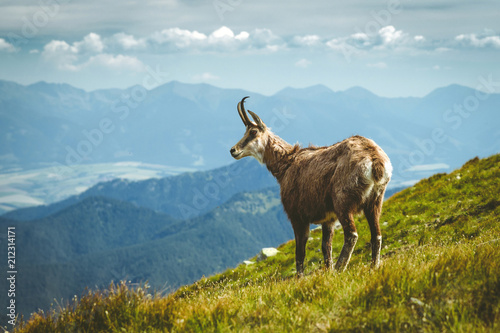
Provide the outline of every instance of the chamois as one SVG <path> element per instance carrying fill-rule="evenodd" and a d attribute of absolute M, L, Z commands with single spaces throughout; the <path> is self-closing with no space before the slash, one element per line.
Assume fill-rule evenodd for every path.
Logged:
<path fill-rule="evenodd" d="M 238 112 L 246 128 L 243 138 L 230 149 L 231 156 L 238 160 L 247 156 L 252 156 L 265 165 L 277 180 L 280 185 L 281 202 L 293 228 L 296 242 L 296 271 L 298 276 L 303 276 L 306 247 L 311 224 L 322 224 L 322 251 L 326 270 L 332 268 L 332 242 L 335 220 L 339 220 L 344 232 L 344 244 L 334 270 L 345 271 L 358 238 L 357 230 L 353 219 L 353 215 L 363 211 L 369 223 L 371 234 L 372 267 L 378 267 L 380 263 L 380 253 L 382 238 L 379 223 L 384 194 L 392 173 L 392 166 L 387 155 L 374 141 L 360 136 L 353 136 L 331 146 L 301 148 L 298 144 L 290 145 L 272 132 L 256 114 L 248 110 L 254 121 L 250 120 L 244 107 L 246 96 L 237 105 Z"/>

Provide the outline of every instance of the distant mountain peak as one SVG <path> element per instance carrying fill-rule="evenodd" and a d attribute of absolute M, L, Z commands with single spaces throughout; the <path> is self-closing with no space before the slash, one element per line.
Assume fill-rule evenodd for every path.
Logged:
<path fill-rule="evenodd" d="M 56 92 L 67 94 L 84 94 L 88 93 L 84 90 L 65 83 L 51 83 L 44 81 L 40 81 L 27 86 L 26 87 L 27 89 L 41 93 L 52 95 Z"/>
<path fill-rule="evenodd" d="M 276 95 L 279 96 L 295 96 L 293 97 L 299 96 L 308 97 L 327 94 L 332 94 L 334 93 L 331 89 L 326 86 L 322 84 L 317 84 L 309 87 L 301 88 L 287 87 L 279 91 Z"/>
<path fill-rule="evenodd" d="M 154 90 L 161 93 L 168 92 L 194 101 L 200 98 L 201 95 L 221 94 L 224 90 L 210 84 L 204 83 L 186 83 L 174 80 L 166 83 L 155 88 Z"/>
<path fill-rule="evenodd" d="M 473 88 L 457 84 L 451 84 L 449 85 L 444 87 L 436 88 L 423 98 L 427 98 L 437 96 L 455 96 L 453 95 L 460 96 L 465 96 L 474 94 L 475 90 Z"/>
<path fill-rule="evenodd" d="M 351 97 L 364 99 L 368 98 L 379 97 L 370 91 L 362 87 L 358 86 L 354 86 L 342 92 L 344 94 Z"/>

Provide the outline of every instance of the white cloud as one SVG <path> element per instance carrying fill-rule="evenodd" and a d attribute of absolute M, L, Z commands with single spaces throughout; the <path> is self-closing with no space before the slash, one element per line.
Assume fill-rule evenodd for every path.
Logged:
<path fill-rule="evenodd" d="M 54 40 L 45 45 L 42 52 L 42 56 L 47 60 L 56 64 L 59 69 L 66 70 L 79 70 L 75 64 L 78 59 L 78 49 L 74 46 L 70 45 L 64 41 Z"/>
<path fill-rule="evenodd" d="M 44 46 L 42 53 L 43 58 L 50 62 L 54 63 L 59 69 L 63 70 L 78 71 L 86 67 L 92 66 L 96 65 L 116 70 L 124 70 L 141 71 L 145 66 L 136 57 L 119 54 L 115 55 L 101 52 L 107 47 L 99 35 L 94 33 L 90 33 L 83 38 L 83 40 L 75 42 L 71 45 L 64 41 L 56 40 L 52 40 Z"/>
<path fill-rule="evenodd" d="M 286 44 L 282 38 L 276 35 L 269 29 L 256 29 L 250 34 L 251 48 L 258 49 L 265 49 L 274 52 L 278 51 L 280 49 L 286 48 Z"/>
<path fill-rule="evenodd" d="M 76 48 L 78 53 L 86 52 L 93 53 L 99 53 L 103 51 L 105 46 L 104 45 L 103 41 L 101 39 L 100 35 L 94 33 L 90 33 L 84 37 L 82 41 L 76 42 L 72 44 Z"/>
<path fill-rule="evenodd" d="M 248 32 L 244 31 L 241 32 L 237 35 L 235 35 L 233 31 L 229 28 L 225 26 L 222 26 L 222 27 L 216 30 L 209 35 L 208 39 L 209 43 L 216 43 L 222 41 L 228 42 L 232 42 L 236 40 L 239 41 L 244 41 L 248 39 L 250 35 Z"/>
<path fill-rule="evenodd" d="M 235 39 L 238 40 L 242 41 L 248 39 L 250 35 L 248 32 L 244 31 L 240 32 L 241 33 L 237 35 L 236 34 Z"/>
<path fill-rule="evenodd" d="M 126 50 L 144 49 L 146 46 L 146 40 L 143 38 L 136 39 L 133 35 L 126 34 L 122 32 L 116 34 L 112 36 L 111 40 L 116 43 L 122 48 Z"/>
<path fill-rule="evenodd" d="M 203 51 L 216 52 L 231 52 L 243 50 L 266 50 L 274 52 L 286 47 L 286 44 L 281 37 L 277 36 L 270 29 L 256 29 L 251 32 L 242 31 L 237 34 L 232 30 L 226 26 L 222 26 L 208 35 L 197 31 L 193 31 L 177 28 L 170 28 L 154 33 L 147 39 L 151 42 L 164 47 L 164 51 L 175 52 L 199 52 Z"/>
<path fill-rule="evenodd" d="M 294 36 L 292 40 L 292 45 L 294 45 L 300 47 L 312 47 L 321 45 L 321 37 L 317 35 L 308 35 L 304 36 Z"/>
<path fill-rule="evenodd" d="M 143 64 L 136 56 L 142 52 L 171 53 L 191 53 L 216 52 L 224 53 L 247 52 L 277 52 L 288 49 L 323 50 L 330 50 L 341 53 L 348 57 L 354 55 L 359 57 L 377 52 L 395 52 L 415 55 L 419 51 L 440 53 L 463 47 L 483 48 L 487 47 L 500 48 L 500 36 L 487 32 L 480 35 L 472 34 L 463 34 L 447 40 L 433 40 L 420 35 L 411 35 L 388 24 L 373 33 L 358 32 L 328 39 L 317 34 L 284 36 L 277 35 L 269 29 L 258 29 L 236 32 L 224 25 L 208 34 L 193 30 L 183 29 L 176 27 L 161 30 L 146 36 L 136 36 L 122 32 L 103 39 L 99 34 L 89 33 L 79 41 L 69 43 L 63 40 L 53 40 L 44 46 L 41 54 L 45 59 L 53 62 L 59 69 L 70 70 L 77 70 L 94 64 L 114 68 L 138 70 Z M 12 51 L 15 47 L 0 38 L 0 50 Z M 311 64 L 306 58 L 295 62 L 296 67 L 306 68 Z M 387 64 L 380 62 L 365 65 L 372 68 L 386 68 Z"/>
<path fill-rule="evenodd" d="M 45 45 L 44 48 L 44 53 L 50 55 L 65 52 L 77 53 L 77 49 L 76 48 L 71 46 L 67 43 L 65 41 L 53 40 L 52 41 Z"/>
<path fill-rule="evenodd" d="M 183 49 L 189 47 L 193 45 L 198 45 L 202 42 L 209 38 L 204 34 L 197 31 L 191 31 L 183 29 L 177 28 L 168 28 L 170 29 L 165 29 L 159 32 L 155 32 L 151 37 L 151 39 L 159 44 L 173 44 L 177 48 Z"/>
<path fill-rule="evenodd" d="M 412 35 L 391 25 L 387 25 L 379 29 L 376 33 L 368 34 L 364 32 L 358 32 L 345 36 L 340 36 L 328 39 L 318 35 L 279 36 L 269 29 L 256 29 L 250 32 L 244 31 L 236 33 L 226 26 L 222 26 L 208 35 L 194 30 L 193 31 L 177 28 L 172 28 L 163 30 L 143 39 L 142 43 L 149 41 L 165 46 L 169 51 L 198 52 L 208 51 L 223 52 L 230 52 L 256 50 L 262 50 L 274 52 L 289 48 L 327 48 L 338 52 L 364 54 L 368 51 L 399 51 L 399 52 L 420 50 L 441 52 L 443 50 L 450 50 L 456 48 L 457 44 L 476 47 L 491 47 L 500 48 L 500 36 L 486 33 L 482 35 L 470 34 L 460 35 L 453 39 L 443 40 L 435 40 L 429 39 L 422 35 Z M 133 36 L 129 36 L 129 40 L 136 40 Z"/>
<path fill-rule="evenodd" d="M 408 34 L 404 34 L 401 30 L 396 30 L 394 26 L 387 26 L 385 27 L 384 27 L 379 30 L 379 34 L 382 39 L 384 45 L 391 45 L 403 42 L 405 40 L 405 36 Z"/>
<path fill-rule="evenodd" d="M 471 46 L 477 48 L 483 48 L 487 47 L 500 48 L 500 36 L 496 35 L 485 35 L 467 34 L 462 34 L 455 37 L 455 39 L 460 45 L 465 46 Z"/>
<path fill-rule="evenodd" d="M 358 33 L 352 34 L 349 38 L 353 45 L 356 45 L 362 47 L 366 47 L 373 43 L 373 42 L 369 36 L 365 33 L 359 32 Z"/>
<path fill-rule="evenodd" d="M 0 52 L 4 51 L 7 52 L 15 52 L 16 50 L 16 48 L 10 43 L 5 40 L 6 39 L 0 38 Z"/>
<path fill-rule="evenodd" d="M 332 39 L 326 43 L 326 46 L 333 50 L 351 53 L 361 54 L 371 50 L 381 51 L 392 50 L 402 50 L 424 48 L 428 47 L 425 42 L 426 41 L 425 37 L 420 35 L 412 37 L 409 34 L 397 29 L 393 26 L 389 25 L 381 28 L 374 34 L 368 34 L 361 32 L 355 33 L 346 37 L 340 37 Z"/>
<path fill-rule="evenodd" d="M 309 67 L 312 64 L 311 61 L 310 61 L 306 59 L 302 59 L 298 60 L 295 64 L 296 67 L 305 68 Z"/>
<path fill-rule="evenodd" d="M 222 26 L 222 27 L 216 30 L 210 34 L 209 39 L 210 40 L 215 41 L 223 39 L 234 39 L 235 36 L 232 30 L 225 26 Z"/>
<path fill-rule="evenodd" d="M 363 55 L 370 51 L 394 51 L 429 50 L 437 52 L 445 48 L 450 49 L 456 48 L 459 40 L 462 44 L 466 43 L 476 46 L 500 46 L 500 38 L 496 36 L 479 37 L 473 34 L 457 36 L 453 41 L 431 41 L 421 35 L 411 36 L 407 33 L 392 26 L 388 25 L 371 34 L 360 32 L 329 39 L 313 34 L 308 35 L 282 36 L 277 35 L 269 29 L 255 29 L 251 31 L 242 31 L 236 32 L 226 26 L 222 26 L 208 34 L 193 30 L 182 29 L 178 27 L 170 28 L 155 32 L 147 36 L 139 37 L 121 32 L 104 39 L 96 33 L 90 33 L 81 40 L 70 44 L 64 41 L 53 41 L 47 44 L 42 54 L 46 57 L 56 54 L 63 58 L 59 68 L 74 63 L 74 55 L 82 55 L 86 53 L 89 57 L 101 53 L 146 52 L 150 51 L 162 53 L 193 52 L 250 52 L 254 51 L 275 52 L 289 48 L 318 49 L 328 49 L 347 54 Z"/>
<path fill-rule="evenodd" d="M 327 42 L 326 41 L 326 46 L 332 49 L 337 51 L 341 51 L 347 46 L 346 39 L 336 38 L 334 38 Z M 351 46 L 349 45 L 349 47 L 353 47 Z"/>
<path fill-rule="evenodd" d="M 240 32 L 238 35 L 235 35 L 233 31 L 229 28 L 225 26 L 223 26 L 216 30 L 209 35 L 207 41 L 208 45 L 203 45 L 212 50 L 235 50 L 240 48 L 244 45 L 247 44 L 250 37 L 249 33 L 245 31 Z"/>

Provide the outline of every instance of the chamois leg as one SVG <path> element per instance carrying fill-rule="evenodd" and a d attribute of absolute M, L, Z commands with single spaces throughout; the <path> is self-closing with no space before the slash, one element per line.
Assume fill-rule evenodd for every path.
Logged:
<path fill-rule="evenodd" d="M 335 265 L 335 270 L 341 272 L 345 270 L 349 262 L 358 238 L 357 230 L 351 213 L 349 213 L 344 216 L 338 218 L 343 228 L 344 234 L 344 244 L 339 257 Z"/>
<path fill-rule="evenodd" d="M 364 213 L 368 221 L 371 233 L 372 264 L 372 268 L 377 268 L 380 264 L 380 253 L 382 242 L 382 237 L 379 223 L 379 219 L 381 214 L 383 199 L 383 193 L 376 197 L 366 205 L 364 209 Z"/>
<path fill-rule="evenodd" d="M 327 270 L 332 268 L 332 241 L 334 233 L 334 224 L 332 223 L 324 223 L 326 224 L 322 224 L 322 251 L 324 258 L 325 267 Z"/>
<path fill-rule="evenodd" d="M 306 251 L 306 246 L 309 235 L 309 226 L 307 223 L 306 225 L 296 226 L 294 224 L 294 229 L 296 245 L 296 249 L 295 253 L 296 257 L 296 270 L 299 277 L 303 276 L 304 266 L 304 262 Z"/>

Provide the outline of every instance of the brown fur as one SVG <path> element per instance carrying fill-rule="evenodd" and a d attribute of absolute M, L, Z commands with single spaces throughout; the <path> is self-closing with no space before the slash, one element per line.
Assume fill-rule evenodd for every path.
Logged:
<path fill-rule="evenodd" d="M 388 157 L 372 140 L 359 136 L 353 136 L 331 146 L 302 148 L 297 145 L 291 145 L 269 131 L 258 117 L 251 114 L 259 125 L 246 121 L 247 131 L 241 141 L 230 150 L 235 159 L 251 155 L 262 161 L 279 182 L 281 197 L 284 209 L 292 224 L 296 241 L 296 264 L 298 276 L 302 274 L 306 246 L 311 223 L 322 224 L 323 234 L 322 250 L 326 267 L 330 268 L 332 264 L 331 253 L 334 220 L 339 219 L 344 231 L 344 246 L 335 266 L 336 270 L 344 270 L 348 263 L 358 237 L 353 219 L 354 214 L 363 211 L 370 225 L 372 252 L 372 265 L 376 267 L 380 261 L 381 235 L 379 221 L 385 189 L 389 181 L 392 168 Z M 251 148 L 244 147 L 251 141 L 255 141 L 250 144 Z M 254 133 L 258 128 L 258 134 Z"/>

